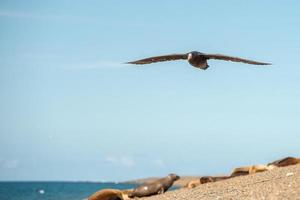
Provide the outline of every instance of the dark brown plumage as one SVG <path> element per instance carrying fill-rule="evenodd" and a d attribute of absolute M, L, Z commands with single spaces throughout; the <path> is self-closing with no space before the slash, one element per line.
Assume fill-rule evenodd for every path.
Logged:
<path fill-rule="evenodd" d="M 240 62 L 248 64 L 257 65 L 272 65 L 269 63 L 259 62 L 251 60 L 235 57 L 219 54 L 205 54 L 200 52 L 194 51 L 192 51 L 192 52 L 184 54 L 174 54 L 166 55 L 151 57 L 135 61 L 127 62 L 127 64 L 136 64 L 140 65 L 166 61 L 179 60 L 188 60 L 189 63 L 196 68 L 206 69 L 210 66 L 207 64 L 207 60 L 212 59 L 229 61 L 236 62 Z"/>
<path fill-rule="evenodd" d="M 188 58 L 188 54 L 172 54 L 170 55 L 165 55 L 153 57 L 151 57 L 139 60 L 130 62 L 127 62 L 127 64 L 148 64 L 158 62 L 169 61 L 182 59 L 185 60 Z"/>

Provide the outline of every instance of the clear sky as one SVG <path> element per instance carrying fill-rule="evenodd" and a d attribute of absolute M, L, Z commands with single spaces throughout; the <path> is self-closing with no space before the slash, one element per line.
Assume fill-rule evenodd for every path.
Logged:
<path fill-rule="evenodd" d="M 54 0 L 44 1 L 0 0 L 0 180 L 124 180 L 152 176 L 163 176 L 171 172 L 181 175 L 209 175 L 229 173 L 233 167 L 257 163 L 264 163 L 286 156 L 300 156 L 300 69 L 299 65 L 300 39 L 300 1 L 280 1 L 200 0 L 176 1 L 172 0 L 154 1 L 127 0 L 93 1 Z M 140 67 L 124 65 L 120 63 L 150 56 L 172 53 L 183 53 L 196 50 L 208 53 L 220 53 L 275 63 L 270 67 L 261 67 L 229 62 L 209 61 L 211 67 L 205 71 L 194 68 L 184 61 L 159 63 Z"/>

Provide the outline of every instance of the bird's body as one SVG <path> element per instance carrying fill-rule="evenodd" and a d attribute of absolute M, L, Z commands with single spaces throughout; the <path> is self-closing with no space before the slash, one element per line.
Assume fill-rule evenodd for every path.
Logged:
<path fill-rule="evenodd" d="M 209 66 L 207 62 L 207 58 L 204 56 L 206 55 L 200 52 L 199 52 L 194 51 L 189 53 L 187 59 L 189 63 L 190 64 L 195 67 L 198 68 L 200 68 L 204 70 L 208 68 Z"/>
<path fill-rule="evenodd" d="M 250 60 L 237 57 L 228 56 L 220 54 L 207 54 L 196 51 L 194 51 L 184 54 L 173 54 L 160 56 L 152 57 L 147 58 L 135 61 L 128 62 L 127 64 L 136 64 L 140 65 L 153 63 L 155 62 L 159 62 L 175 60 L 186 60 L 193 66 L 204 70 L 208 68 L 209 66 L 207 62 L 207 60 L 212 59 L 223 60 L 227 61 L 240 62 L 255 65 L 270 65 L 270 63 L 257 62 L 257 61 Z"/>

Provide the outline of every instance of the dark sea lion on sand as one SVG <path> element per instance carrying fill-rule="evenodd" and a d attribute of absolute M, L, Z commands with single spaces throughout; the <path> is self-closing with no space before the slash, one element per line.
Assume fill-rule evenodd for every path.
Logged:
<path fill-rule="evenodd" d="M 233 177 L 248 175 L 249 173 L 249 167 L 247 166 L 245 167 L 239 167 L 234 169 L 230 176 Z"/>
<path fill-rule="evenodd" d="M 280 159 L 268 164 L 268 166 L 270 166 L 283 167 L 291 165 L 300 164 L 300 158 L 290 157 L 285 157 L 287 158 Z"/>
<path fill-rule="evenodd" d="M 127 200 L 129 199 L 128 194 L 133 191 L 131 190 L 126 190 L 108 189 L 105 189 L 98 191 L 89 197 L 88 200 Z"/>
<path fill-rule="evenodd" d="M 192 180 L 185 185 L 184 187 L 187 188 L 194 188 L 202 184 L 208 183 L 211 182 L 215 182 L 231 178 L 231 176 L 203 176 L 198 179 Z"/>
<path fill-rule="evenodd" d="M 150 183 L 146 183 L 136 188 L 128 195 L 130 198 L 137 197 L 142 197 L 154 195 L 159 194 L 161 194 L 165 192 L 172 186 L 174 182 L 180 178 L 180 177 L 175 174 L 169 174 L 167 177 L 159 179 Z"/>

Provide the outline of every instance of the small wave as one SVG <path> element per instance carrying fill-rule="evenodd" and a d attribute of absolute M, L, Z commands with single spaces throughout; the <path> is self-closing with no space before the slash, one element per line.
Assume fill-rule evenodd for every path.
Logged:
<path fill-rule="evenodd" d="M 41 189 L 39 190 L 38 191 L 39 194 L 44 194 L 46 192 L 42 189 Z"/>

